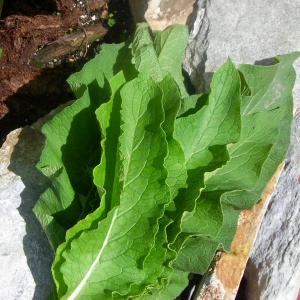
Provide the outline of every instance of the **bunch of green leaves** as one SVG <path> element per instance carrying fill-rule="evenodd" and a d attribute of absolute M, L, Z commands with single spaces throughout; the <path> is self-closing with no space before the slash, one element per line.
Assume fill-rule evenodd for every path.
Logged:
<path fill-rule="evenodd" d="M 172 26 L 161 32 L 152 33 L 146 24 L 139 24 L 131 42 L 103 46 L 100 54 L 86 64 L 81 71 L 71 76 L 68 81 L 78 100 L 62 110 L 43 126 L 42 130 L 47 140 L 37 167 L 50 179 L 51 185 L 41 196 L 34 209 L 56 253 L 52 271 L 55 287 L 55 297 L 61 299 L 174 299 L 187 286 L 189 273 L 205 273 L 218 249 L 229 251 L 241 210 L 251 207 L 259 200 L 265 186 L 283 159 L 288 148 L 292 115 L 292 91 L 295 75 L 292 65 L 299 53 L 280 56 L 273 66 L 242 65 L 237 69 L 230 59 L 213 75 L 209 93 L 190 95 L 185 87 L 182 68 L 188 34 L 185 26 Z"/>

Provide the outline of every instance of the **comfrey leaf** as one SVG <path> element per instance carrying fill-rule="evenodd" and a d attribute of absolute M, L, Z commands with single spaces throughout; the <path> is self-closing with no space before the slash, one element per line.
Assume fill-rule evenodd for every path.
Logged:
<path fill-rule="evenodd" d="M 240 66 L 240 71 L 244 76 L 247 84 L 251 92 L 251 98 L 244 102 L 243 115 L 246 115 L 261 112 L 265 110 L 269 110 L 276 109 L 283 99 L 291 96 L 291 91 L 294 85 L 295 77 L 293 68 L 291 67 L 293 63 L 299 56 L 300 52 L 295 52 L 288 55 L 277 56 L 278 63 L 276 63 L 267 67 L 263 66 L 243 65 Z"/>
<path fill-rule="evenodd" d="M 170 247 L 178 253 L 174 265 L 178 269 L 186 271 L 189 267 L 184 260 L 185 255 L 182 249 L 191 242 L 186 242 L 189 236 L 193 235 L 212 236 L 216 236 L 221 229 L 223 216 L 221 207 L 219 202 L 212 202 L 198 199 L 201 190 L 204 186 L 204 173 L 225 163 L 228 157 L 226 145 L 238 140 L 240 132 L 240 107 L 241 103 L 240 88 L 240 82 L 238 73 L 231 61 L 229 59 L 226 64 L 214 75 L 211 87 L 211 92 L 208 97 L 207 102 L 200 110 L 189 114 L 176 120 L 174 136 L 181 146 L 184 152 L 185 160 L 184 166 L 187 172 L 187 180 L 186 185 L 182 185 L 176 198 L 174 199 L 175 207 L 172 211 L 168 211 L 167 214 L 175 222 L 168 227 L 168 239 L 171 244 Z M 207 242 L 203 240 L 204 249 L 194 253 L 194 263 L 199 267 L 198 272 L 202 272 L 207 269 L 210 263 L 210 259 L 213 255 L 209 253 L 208 257 L 204 256 Z M 180 265 L 184 261 L 184 267 Z"/>
<path fill-rule="evenodd" d="M 172 300 L 177 298 L 185 288 L 188 284 L 188 273 L 177 270 L 172 270 L 172 271 L 169 275 L 168 279 L 166 283 L 162 288 L 156 289 L 151 293 L 153 294 L 142 295 L 137 299 L 146 300 L 164 300 L 168 299 Z"/>
<path fill-rule="evenodd" d="M 164 121 L 161 128 L 165 131 L 168 147 L 168 152 L 164 164 L 168 172 L 167 174 L 166 183 L 170 191 L 170 201 L 171 201 L 178 192 L 178 189 L 185 184 L 186 178 L 186 171 L 184 167 L 184 155 L 177 141 L 175 141 L 173 137 L 174 129 L 174 122 L 180 106 L 181 97 L 179 89 L 174 79 L 169 75 L 157 84 L 160 87 L 162 95 L 162 102 L 164 114 Z M 162 289 L 168 284 L 168 278 L 171 272 L 173 272 L 166 262 L 176 254 L 166 246 L 168 242 L 166 229 L 173 221 L 165 215 L 159 221 L 159 229 L 158 233 L 155 237 L 155 241 L 154 246 L 146 257 L 143 268 L 144 278 L 143 282 L 139 284 L 137 288 L 136 284 L 132 286 L 131 294 L 139 294 L 134 290 L 140 290 L 141 286 L 146 287 L 143 296 L 148 295 Z M 173 202 L 169 202 L 168 207 L 173 206 Z"/>
<path fill-rule="evenodd" d="M 37 166 L 51 181 L 50 187 L 43 193 L 34 208 L 34 212 L 44 228 L 48 237 L 54 248 L 64 241 L 65 231 L 72 226 L 90 210 L 89 206 L 92 205 L 90 197 L 99 203 L 93 182 L 91 173 L 94 165 L 97 161 L 100 154 L 99 144 L 100 138 L 99 127 L 94 113 L 95 107 L 91 102 L 87 92 L 85 92 L 82 97 L 60 112 L 44 125 L 42 131 L 46 137 L 46 144 L 44 148 L 39 162 Z"/>
<path fill-rule="evenodd" d="M 101 142 L 102 150 L 101 161 L 100 165 L 96 166 L 94 170 L 94 182 L 102 196 L 101 203 L 101 207 L 95 212 L 96 216 L 92 214 L 83 219 L 73 227 L 67 231 L 66 238 L 68 242 L 63 244 L 57 249 L 54 263 L 52 269 L 54 279 L 61 291 L 65 288 L 60 270 L 60 266 L 64 261 L 62 254 L 74 238 L 83 231 L 90 228 L 93 224 L 94 218 L 98 220 L 98 222 L 106 216 L 107 211 L 105 203 L 111 204 L 106 200 L 106 195 L 104 195 L 105 189 L 108 189 L 107 198 L 112 197 L 112 189 L 119 191 L 119 186 L 117 180 L 111 180 L 114 174 L 113 170 L 118 168 L 119 164 L 119 157 L 118 152 L 114 150 L 117 145 L 120 133 L 120 110 L 121 100 L 119 94 L 120 89 L 124 82 L 124 76 L 121 71 L 110 80 L 110 87 L 112 95 L 110 100 L 99 107 L 96 111 L 96 115 L 101 129 L 102 137 Z M 105 176 L 108 162 L 112 171 Z"/>
<path fill-rule="evenodd" d="M 111 92 L 107 80 L 119 69 L 125 64 L 127 68 L 126 75 L 128 79 L 134 77 L 135 72 L 131 62 L 131 52 L 126 44 L 117 44 L 113 45 L 104 45 L 102 52 L 86 64 L 81 71 L 72 75 L 68 80 L 71 87 L 79 99 L 59 113 L 50 121 L 46 123 L 42 130 L 46 137 L 46 145 L 41 156 L 38 166 L 43 173 L 50 178 L 51 182 L 50 188 L 43 194 L 35 206 L 34 211 L 45 230 L 51 244 L 55 248 L 64 241 L 65 231 L 99 205 L 99 199 L 92 181 L 91 169 L 99 162 L 100 152 L 100 130 L 95 115 L 95 109 L 102 103 L 109 99 Z"/>
<path fill-rule="evenodd" d="M 37 166 L 51 181 L 51 185 L 41 196 L 34 209 L 36 215 L 45 230 L 51 244 L 56 249 L 58 245 L 64 241 L 65 231 L 99 205 L 99 198 L 93 183 L 92 170 L 99 161 L 100 153 L 100 129 L 96 118 L 95 111 L 98 106 L 109 99 L 111 92 L 107 82 L 113 74 L 116 62 L 123 58 L 128 56 L 128 50 L 124 44 L 105 45 L 102 52 L 95 58 L 85 65 L 81 71 L 72 75 L 68 81 L 71 87 L 79 99 L 61 111 L 43 126 L 42 131 L 46 138 L 45 146 Z"/>
<path fill-rule="evenodd" d="M 60 268 L 66 289 L 62 291 L 61 298 L 71 299 L 92 295 L 101 299 L 110 299 L 112 292 L 117 292 L 121 294 L 128 292 L 131 284 L 143 279 L 142 273 L 140 269 L 145 258 L 154 244 L 154 238 L 158 229 L 158 219 L 162 216 L 165 206 L 169 201 L 169 191 L 165 184 L 166 172 L 163 165 L 167 150 L 167 143 L 161 125 L 164 119 L 160 89 L 149 79 L 138 78 L 124 85 L 121 91 L 122 106 L 121 104 L 122 133 L 120 137 L 120 147 L 122 159 L 122 186 L 120 196 L 120 204 L 109 212 L 106 218 L 99 222 L 95 219 L 92 228 L 84 231 L 76 238 L 72 240 L 68 248 L 62 254 L 65 261 L 61 264 Z M 81 255 L 83 247 L 85 251 L 85 257 Z M 93 216 L 98 216 L 96 211 Z"/>
<path fill-rule="evenodd" d="M 104 214 L 119 204 L 118 201 L 120 197 L 120 191 L 121 187 L 119 183 L 120 169 L 119 138 L 121 131 L 120 127 L 121 125 L 121 117 L 120 113 L 122 100 L 120 94 L 120 88 L 125 84 L 126 80 L 122 71 L 112 78 L 110 82 L 112 93 L 111 100 L 103 104 L 96 110 L 96 114 L 101 130 L 102 136 L 101 145 L 102 150 L 101 161 L 99 165 L 94 168 L 94 182 L 98 189 L 101 196 L 102 194 L 101 202 L 101 206 Z"/>
<path fill-rule="evenodd" d="M 99 96 L 104 94 L 102 88 L 107 83 L 106 81 L 122 70 L 127 80 L 133 79 L 137 74 L 135 69 L 131 62 L 132 58 L 131 51 L 126 43 L 121 43 L 119 44 L 106 44 L 102 45 L 101 52 L 88 62 L 84 66 L 81 71 L 73 74 L 67 80 L 76 97 L 81 97 L 85 90 L 88 89 L 90 97 L 94 100 L 94 96 L 96 100 Z M 107 100 L 111 94 L 107 94 Z"/>
<path fill-rule="evenodd" d="M 295 79 L 295 72 L 292 65 L 293 61 L 299 56 L 299 53 L 293 53 L 288 55 L 278 57 L 278 63 L 273 66 L 266 67 L 242 65 L 240 70 L 245 79 L 252 94 L 243 96 L 244 108 L 242 115 L 242 128 L 240 141 L 231 147 L 229 151 L 230 159 L 226 165 L 220 169 L 208 174 L 206 180 L 206 190 L 210 192 L 223 191 L 221 198 L 224 207 L 226 207 L 228 217 L 219 235 L 219 239 L 227 250 L 230 250 L 230 245 L 236 229 L 238 214 L 240 210 L 253 206 L 260 198 L 264 188 L 275 172 L 277 168 L 284 158 L 289 145 L 293 106 L 292 95 L 292 89 Z M 276 108 L 267 109 L 260 104 L 257 95 L 264 95 L 260 90 L 265 90 L 265 86 L 264 81 L 259 81 L 260 74 L 265 74 L 262 68 L 273 72 L 268 75 L 274 78 L 273 82 L 269 88 L 269 93 L 273 90 L 272 94 L 277 90 Z M 247 114 L 245 112 L 253 100 L 261 107 L 261 110 L 255 113 Z M 277 89 L 280 82 L 284 89 Z M 262 96 L 260 100 L 262 102 L 268 101 Z M 278 69 L 282 70 L 278 76 Z"/>
<path fill-rule="evenodd" d="M 183 82 L 182 67 L 188 36 L 187 27 L 182 25 L 176 25 L 169 27 L 163 31 L 155 33 L 154 37 L 150 31 L 148 25 L 141 23 L 137 27 L 134 39 L 132 45 L 132 52 L 135 66 L 138 71 L 150 75 L 157 81 L 162 80 L 167 74 L 171 74 L 179 87 L 183 96 L 187 96 L 187 93 Z"/>
<path fill-rule="evenodd" d="M 248 91 L 243 98 L 243 108 L 241 120 L 241 135 L 238 142 L 228 147 L 229 159 L 225 165 L 213 171 L 206 173 L 204 179 L 205 187 L 201 192 L 200 200 L 207 199 L 212 203 L 221 203 L 223 215 L 223 223 L 217 237 L 208 239 L 212 247 L 204 247 L 205 252 L 198 256 L 208 261 L 214 254 L 219 244 L 229 252 L 236 228 L 239 215 L 242 209 L 249 208 L 259 200 L 264 188 L 282 161 L 288 148 L 292 116 L 292 88 L 295 78 L 295 73 L 291 64 L 297 55 L 291 54 L 279 58 L 277 65 L 268 67 L 241 65 L 240 70 L 247 87 L 242 89 Z M 200 251 L 192 250 L 200 247 L 199 239 L 188 239 L 188 244 L 183 248 L 176 263 L 176 267 L 182 270 L 201 273 L 205 270 L 196 259 L 192 263 L 187 260 L 194 252 L 195 256 Z M 261 102 L 267 101 L 262 91 L 265 87 L 265 81 L 258 78 L 267 71 L 270 76 L 276 78 L 268 89 L 271 94 L 276 90 L 279 82 L 283 85 L 287 77 L 290 81 L 284 86 L 289 86 L 289 90 L 283 89 L 277 93 L 276 109 L 266 109 L 258 100 L 258 95 L 262 95 Z M 198 216 L 200 221 L 203 213 L 209 213 L 209 209 L 202 209 L 202 214 L 198 208 L 198 213 L 191 217 L 189 227 L 193 228 Z M 249 114 L 244 113 L 251 104 L 254 100 L 262 110 Z M 277 69 L 284 70 L 278 78 Z"/>

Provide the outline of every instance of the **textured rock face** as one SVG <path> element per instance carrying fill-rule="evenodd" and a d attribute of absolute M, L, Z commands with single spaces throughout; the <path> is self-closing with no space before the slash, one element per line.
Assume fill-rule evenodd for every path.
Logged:
<path fill-rule="evenodd" d="M 197 0 L 135 0 L 129 0 L 133 14 L 136 21 L 141 21 L 145 19 L 149 24 L 153 30 L 160 30 L 165 28 L 171 24 L 185 24 L 193 9 L 193 6 L 196 1 Z"/>
<path fill-rule="evenodd" d="M 0 239 L 0 280 L 1 284 L 0 293 L 0 299 L 46 299 L 52 287 L 50 271 L 53 253 L 47 240 L 39 224 L 32 211 L 32 209 L 40 193 L 46 188 L 47 182 L 45 178 L 36 170 L 35 165 L 39 158 L 43 142 L 43 137 L 39 131 L 31 128 L 13 130 L 8 136 L 0 151 Z"/>
<path fill-rule="evenodd" d="M 207 35 L 209 28 L 209 21 L 207 15 L 207 0 L 198 0 L 191 15 L 190 16 L 188 21 L 189 31 L 189 37 L 188 46 L 186 50 L 186 55 L 185 59 L 184 66 L 185 71 L 189 74 L 192 84 L 196 87 L 196 89 L 201 91 L 205 89 L 204 82 L 204 73 L 205 69 L 206 53 L 208 45 Z"/>
<path fill-rule="evenodd" d="M 297 299 L 300 283 L 300 222 L 299 218 L 300 206 L 300 184 L 298 180 L 300 173 L 300 113 L 295 117 L 295 121 L 290 150 L 286 160 L 286 167 L 282 173 L 275 192 L 270 202 L 253 249 L 245 274 L 248 282 L 247 292 L 249 299 L 254 300 L 264 299 L 268 300 Z"/>
<path fill-rule="evenodd" d="M 280 178 L 275 192 L 271 200 L 258 235 L 246 272 L 248 280 L 248 299 L 255 300 L 259 299 L 270 300 L 291 300 L 296 299 L 300 284 L 300 220 L 299 216 L 300 206 L 300 185 L 297 180 L 300 174 L 300 59 L 295 64 L 297 75 L 296 85 L 294 90 L 295 120 L 290 150 L 286 160 L 287 164 Z M 294 1 L 247 0 L 241 1 L 236 0 L 232 1 L 211 1 L 207 11 L 210 24 L 210 31 L 208 35 L 209 46 L 207 51 L 206 74 L 206 80 L 209 81 L 212 72 L 230 56 L 235 63 L 252 63 L 281 54 L 300 49 L 300 34 L 298 22 L 300 14 L 300 0 Z"/>

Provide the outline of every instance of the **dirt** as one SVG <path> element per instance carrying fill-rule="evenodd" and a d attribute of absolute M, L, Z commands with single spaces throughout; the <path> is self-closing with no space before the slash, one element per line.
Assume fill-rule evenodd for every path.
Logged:
<path fill-rule="evenodd" d="M 37 68 L 33 63 L 36 52 L 46 45 L 71 32 L 82 30 L 83 26 L 92 22 L 101 22 L 107 26 L 108 18 L 116 18 L 116 24 L 108 32 L 105 42 L 118 42 L 124 38 L 130 30 L 132 24 L 127 1 L 89 0 L 74 1 L 70 0 L 16 0 L 12 1 L 6 0 L 0 22 L 0 46 L 3 50 L 3 56 L 0 62 L 0 145 L 4 141 L 6 134 L 16 128 L 32 123 L 60 104 L 71 100 L 73 96 L 65 81 L 70 74 L 82 67 L 83 63 L 94 56 L 99 43 L 83 51 L 78 51 L 58 60 L 58 63 L 52 62 L 42 68 Z"/>

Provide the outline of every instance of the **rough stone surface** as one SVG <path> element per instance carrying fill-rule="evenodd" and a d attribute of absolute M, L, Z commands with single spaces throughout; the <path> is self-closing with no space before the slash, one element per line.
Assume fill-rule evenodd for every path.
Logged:
<path fill-rule="evenodd" d="M 270 202 L 269 208 L 263 222 L 250 259 L 247 270 L 248 286 L 248 295 L 251 300 L 263 299 L 268 300 L 292 300 L 296 298 L 300 285 L 300 220 L 299 216 L 300 206 L 300 185 L 297 180 L 300 174 L 300 80 L 300 59 L 295 64 L 298 76 L 294 92 L 295 114 L 295 122 L 290 150 L 286 160 L 287 165 L 281 176 L 275 193 Z M 210 24 L 210 31 L 208 35 L 209 46 L 207 51 L 206 74 L 206 79 L 208 83 L 212 73 L 230 56 L 237 63 L 251 63 L 273 57 L 277 55 L 300 49 L 300 33 L 299 28 L 300 0 L 292 1 L 287 0 L 279 1 L 264 0 L 220 1 L 211 1 L 207 11 Z"/>
<path fill-rule="evenodd" d="M 198 0 L 194 6 L 193 11 L 188 20 L 189 32 L 189 36 L 188 45 L 186 51 L 186 56 L 184 64 L 184 69 L 189 75 L 192 83 L 196 88 L 197 90 L 201 91 L 205 89 L 203 77 L 205 69 L 206 53 L 208 45 L 207 35 L 209 28 L 209 21 L 207 15 L 207 0 Z"/>
<path fill-rule="evenodd" d="M 186 24 L 188 18 L 193 10 L 193 6 L 196 0 L 129 0 L 133 14 L 136 21 L 141 21 L 145 19 L 149 24 L 153 30 L 161 30 L 165 28 L 171 24 Z"/>
<path fill-rule="evenodd" d="M 7 138 L 0 151 L 0 229 L 0 280 L 1 284 L 0 293 L 0 299 L 10 300 L 15 299 L 35 299 L 37 300 L 46 299 L 51 289 L 52 284 L 50 271 L 53 254 L 49 244 L 39 224 L 32 211 L 32 209 L 39 195 L 46 188 L 47 180 L 36 170 L 35 165 L 39 157 L 43 142 L 43 138 L 37 129 L 28 128 L 18 129 L 10 133 Z"/>
<path fill-rule="evenodd" d="M 286 162 L 286 166 L 277 185 L 277 189 L 272 198 L 264 218 L 249 261 L 245 274 L 248 284 L 247 289 L 248 299 L 255 300 L 263 299 L 270 300 L 292 300 L 297 299 L 297 295 L 300 287 L 300 220 L 299 216 L 300 208 L 300 184 L 298 180 L 300 173 L 300 114 L 296 115 L 290 150 Z"/>

